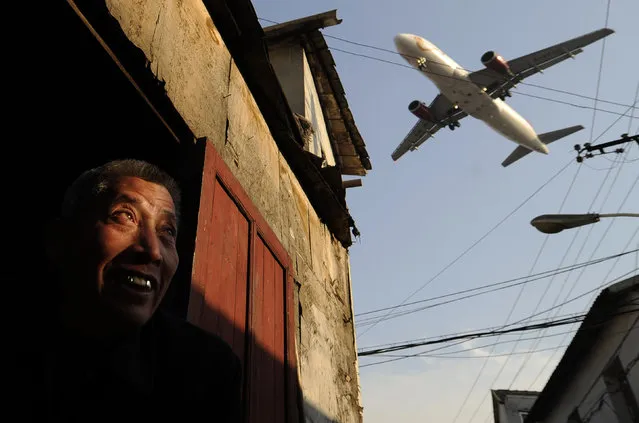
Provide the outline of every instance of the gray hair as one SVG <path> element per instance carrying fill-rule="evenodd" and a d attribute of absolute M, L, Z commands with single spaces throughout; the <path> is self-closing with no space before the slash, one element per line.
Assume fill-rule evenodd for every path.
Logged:
<path fill-rule="evenodd" d="M 164 186 L 171 195 L 178 220 L 180 215 L 181 193 L 179 186 L 172 177 L 155 165 L 144 161 L 132 159 L 122 159 L 108 162 L 98 167 L 85 171 L 70 185 L 65 194 L 62 205 L 61 214 L 63 218 L 74 218 L 78 216 L 79 212 L 88 208 L 101 196 L 108 192 L 121 177 L 136 177 L 146 181 Z"/>

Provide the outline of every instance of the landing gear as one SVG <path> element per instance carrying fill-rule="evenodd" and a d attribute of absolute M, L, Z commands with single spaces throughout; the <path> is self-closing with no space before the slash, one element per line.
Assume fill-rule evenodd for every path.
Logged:
<path fill-rule="evenodd" d="M 456 129 L 454 128 L 456 128 L 461 126 L 459 122 L 460 121 L 454 121 L 456 122 L 451 122 L 448 126 L 448 127 L 451 131 Z"/>
<path fill-rule="evenodd" d="M 505 101 L 506 97 L 512 97 L 512 95 L 510 91 L 509 90 L 505 90 L 504 93 L 499 96 L 499 98 L 503 101 Z"/>

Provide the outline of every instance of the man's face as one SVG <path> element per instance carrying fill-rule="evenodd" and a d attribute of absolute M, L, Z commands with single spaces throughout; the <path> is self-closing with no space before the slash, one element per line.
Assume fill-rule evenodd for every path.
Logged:
<path fill-rule="evenodd" d="M 151 318 L 165 294 L 176 271 L 179 259 L 176 248 L 177 225 L 175 208 L 171 195 L 165 187 L 134 177 L 121 177 L 109 194 L 99 200 L 86 223 L 75 226 L 67 243 L 68 251 L 59 253 L 65 258 L 62 263 L 66 271 L 68 291 L 74 301 L 84 302 L 80 307 L 101 318 L 121 320 L 118 324 L 141 326 Z"/>

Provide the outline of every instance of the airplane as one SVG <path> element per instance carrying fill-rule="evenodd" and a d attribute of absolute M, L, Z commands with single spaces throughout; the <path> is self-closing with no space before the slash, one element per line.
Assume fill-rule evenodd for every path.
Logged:
<path fill-rule="evenodd" d="M 515 59 L 507 60 L 494 51 L 486 51 L 480 59 L 485 68 L 477 71 L 468 72 L 433 44 L 420 36 L 409 34 L 398 34 L 393 38 L 398 52 L 409 64 L 417 69 L 433 82 L 440 92 L 428 106 L 423 101 L 415 100 L 408 105 L 409 111 L 419 119 L 390 157 L 396 161 L 407 152 L 417 150 L 419 146 L 441 129 L 447 126 L 451 131 L 460 126 L 460 120 L 469 115 L 484 122 L 503 136 L 519 145 L 501 164 L 505 168 L 533 151 L 545 154 L 549 153 L 548 144 L 583 129 L 581 125 L 574 126 L 538 135 L 530 123 L 505 102 L 506 97 L 512 96 L 510 90 L 523 80 L 566 59 L 571 58 L 582 52 L 582 48 L 613 33 L 613 29 L 603 28 L 592 32 Z"/>

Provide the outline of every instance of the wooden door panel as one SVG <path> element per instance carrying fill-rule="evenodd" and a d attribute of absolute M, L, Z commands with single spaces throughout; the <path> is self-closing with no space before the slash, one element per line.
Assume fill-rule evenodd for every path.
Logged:
<path fill-rule="evenodd" d="M 188 309 L 189 320 L 208 331 L 217 334 L 230 344 L 243 363 L 245 382 L 242 394 L 246 421 L 261 423 L 298 422 L 299 392 L 295 356 L 295 327 L 294 312 L 289 310 L 293 304 L 291 263 L 288 255 L 274 233 L 211 143 L 207 143 L 204 163 L 191 293 Z"/>
<path fill-rule="evenodd" d="M 286 317 L 284 306 L 285 280 L 285 271 L 260 236 L 255 238 L 255 261 L 253 283 L 251 298 L 251 331 L 253 336 L 252 341 L 250 394 L 251 402 L 251 422 L 279 422 L 285 419 L 285 384 L 286 368 L 284 359 L 286 346 L 284 336 Z"/>
<path fill-rule="evenodd" d="M 214 185 L 212 214 L 208 232 L 208 245 L 206 257 L 206 270 L 204 298 L 204 306 L 201 311 L 200 326 L 218 335 L 231 345 L 235 353 L 240 357 L 244 356 L 245 344 L 248 274 L 249 242 L 249 222 L 221 184 L 216 180 Z"/>

